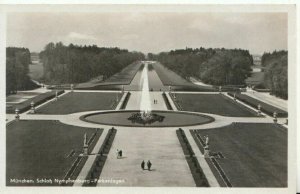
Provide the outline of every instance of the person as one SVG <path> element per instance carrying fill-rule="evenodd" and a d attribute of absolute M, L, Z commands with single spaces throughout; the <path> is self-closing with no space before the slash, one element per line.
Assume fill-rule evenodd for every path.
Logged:
<path fill-rule="evenodd" d="M 148 160 L 147 165 L 149 172 L 151 170 L 152 162 L 151 164 L 150 160 Z"/>
<path fill-rule="evenodd" d="M 141 164 L 141 167 L 144 171 L 145 164 L 144 159 Z"/>
<path fill-rule="evenodd" d="M 119 157 L 123 158 L 122 157 L 122 150 L 120 150 L 119 153 Z"/>

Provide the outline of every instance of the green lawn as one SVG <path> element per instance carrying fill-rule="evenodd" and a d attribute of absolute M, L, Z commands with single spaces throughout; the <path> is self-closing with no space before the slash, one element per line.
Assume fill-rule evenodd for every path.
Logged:
<path fill-rule="evenodd" d="M 54 179 L 55 178 L 62 179 L 71 166 L 74 161 L 82 150 L 84 133 L 87 133 L 89 139 L 95 131 L 94 129 L 72 126 L 63 124 L 57 121 L 24 121 L 13 122 L 7 126 L 6 135 L 6 175 L 7 185 L 20 185 L 18 186 L 40 185 L 36 183 L 32 184 L 18 184 L 10 183 L 10 179 L 31 179 L 35 181 L 38 178 Z M 67 157 L 72 151 L 75 151 L 75 155 Z M 98 133 L 102 132 L 101 128 Z"/>
<path fill-rule="evenodd" d="M 126 85 L 130 84 L 132 80 L 141 67 L 141 63 L 136 63 L 136 62 L 129 65 L 123 69 L 118 73 L 117 73 L 104 81 L 100 81 L 96 82 L 95 81 L 93 78 L 91 81 L 83 83 L 77 84 L 75 88 L 78 89 L 96 89 L 104 87 L 108 85 Z"/>
<path fill-rule="evenodd" d="M 176 94 L 176 98 L 183 110 L 186 111 L 200 112 L 207 113 L 216 114 L 224 116 L 237 117 L 254 117 L 257 115 L 256 114 L 246 107 L 240 104 L 237 104 L 232 100 L 226 97 L 219 94 Z"/>
<path fill-rule="evenodd" d="M 164 85 L 179 85 L 188 86 L 193 85 L 193 84 L 184 79 L 174 72 L 167 68 L 161 64 L 159 63 L 157 63 L 152 65 L 155 70 L 160 78 Z"/>
<path fill-rule="evenodd" d="M 209 135 L 210 148 L 212 152 L 221 152 L 225 157 L 225 159 L 217 159 L 220 165 L 233 186 L 234 187 L 287 187 L 287 130 L 274 124 L 260 123 L 236 123 L 225 127 L 196 131 L 203 137 L 205 135 Z"/>
<path fill-rule="evenodd" d="M 78 112 L 88 111 L 103 110 L 110 110 L 115 107 L 116 103 L 117 96 L 118 94 L 118 100 L 120 100 L 122 96 L 121 93 L 91 92 L 71 92 L 67 94 L 58 99 L 58 101 L 53 101 L 48 104 L 47 104 L 36 111 L 39 114 L 68 114 Z"/>

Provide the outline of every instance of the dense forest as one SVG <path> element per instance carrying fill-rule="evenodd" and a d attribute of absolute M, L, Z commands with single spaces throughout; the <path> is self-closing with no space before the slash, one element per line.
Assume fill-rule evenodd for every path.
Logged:
<path fill-rule="evenodd" d="M 56 43 L 49 43 L 40 54 L 40 58 L 44 66 L 44 77 L 45 83 L 52 84 L 75 83 L 85 82 L 89 80 L 102 74 L 105 79 L 120 71 L 126 66 L 130 64 L 135 61 L 144 59 L 144 54 L 137 52 L 129 52 L 128 50 L 116 48 L 109 48 L 97 47 L 96 45 L 88 46 L 79 46 L 71 44 L 67 47 L 60 42 Z"/>
<path fill-rule="evenodd" d="M 30 79 L 28 75 L 29 71 L 29 64 L 31 64 L 30 51 L 26 48 L 9 47 L 7 48 L 6 49 L 6 94 L 16 93 L 19 90 L 24 90 L 33 89 L 37 87 L 37 85 L 33 83 Z"/>
<path fill-rule="evenodd" d="M 199 79 L 205 83 L 216 85 L 238 85 L 245 84 L 245 80 L 251 73 L 251 66 L 253 65 L 253 61 L 252 57 L 247 50 L 235 49 L 211 49 L 213 48 L 206 49 L 201 47 L 195 49 L 189 48 L 177 50 L 173 50 L 169 52 L 162 52 L 157 55 L 151 54 L 153 53 L 148 54 L 148 58 L 152 60 L 157 60 L 170 69 L 174 71 L 181 76 L 186 79 L 192 76 Z"/>
<path fill-rule="evenodd" d="M 264 66 L 265 67 L 264 72 L 265 70 L 264 83 L 265 87 L 271 89 L 271 94 L 273 94 L 276 96 L 286 99 L 288 98 L 288 72 L 287 74 L 288 68 L 288 52 L 286 51 L 275 51 L 272 53 L 264 53 L 262 57 L 262 66 Z"/>

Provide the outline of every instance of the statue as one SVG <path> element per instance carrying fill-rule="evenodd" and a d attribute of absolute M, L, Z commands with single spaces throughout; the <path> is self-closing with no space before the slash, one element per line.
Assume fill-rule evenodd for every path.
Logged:
<path fill-rule="evenodd" d="M 33 101 L 32 101 L 30 105 L 31 105 L 31 113 L 34 114 L 35 112 L 35 106 L 33 105 L 35 105 Z"/>
<path fill-rule="evenodd" d="M 209 145 L 209 138 L 207 134 L 206 139 L 206 143 L 204 144 Z"/>
<path fill-rule="evenodd" d="M 209 139 L 208 135 L 204 138 L 206 138 L 204 149 L 204 156 L 205 158 L 209 158 L 210 156 L 209 143 Z"/>
<path fill-rule="evenodd" d="M 83 149 L 83 153 L 84 155 L 88 155 L 88 148 L 87 139 L 87 135 L 85 132 L 84 136 L 84 140 Z"/>

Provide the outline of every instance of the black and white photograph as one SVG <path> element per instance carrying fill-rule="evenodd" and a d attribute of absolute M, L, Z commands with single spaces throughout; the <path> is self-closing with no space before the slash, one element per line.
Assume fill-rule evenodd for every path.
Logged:
<path fill-rule="evenodd" d="M 3 106 L 5 110 L 2 123 L 1 138 L 3 142 L 3 186 L 7 189 L 36 189 L 94 187 L 93 193 L 104 188 L 117 189 L 153 188 L 164 189 L 179 188 L 181 192 L 210 193 L 243 189 L 251 193 L 259 193 L 264 190 L 273 193 L 287 193 L 296 192 L 296 103 L 297 90 L 296 85 L 296 6 L 291 4 L 281 5 L 132 5 L 11 5 L 0 8 L 3 35 L 1 39 L 3 62 Z"/>

